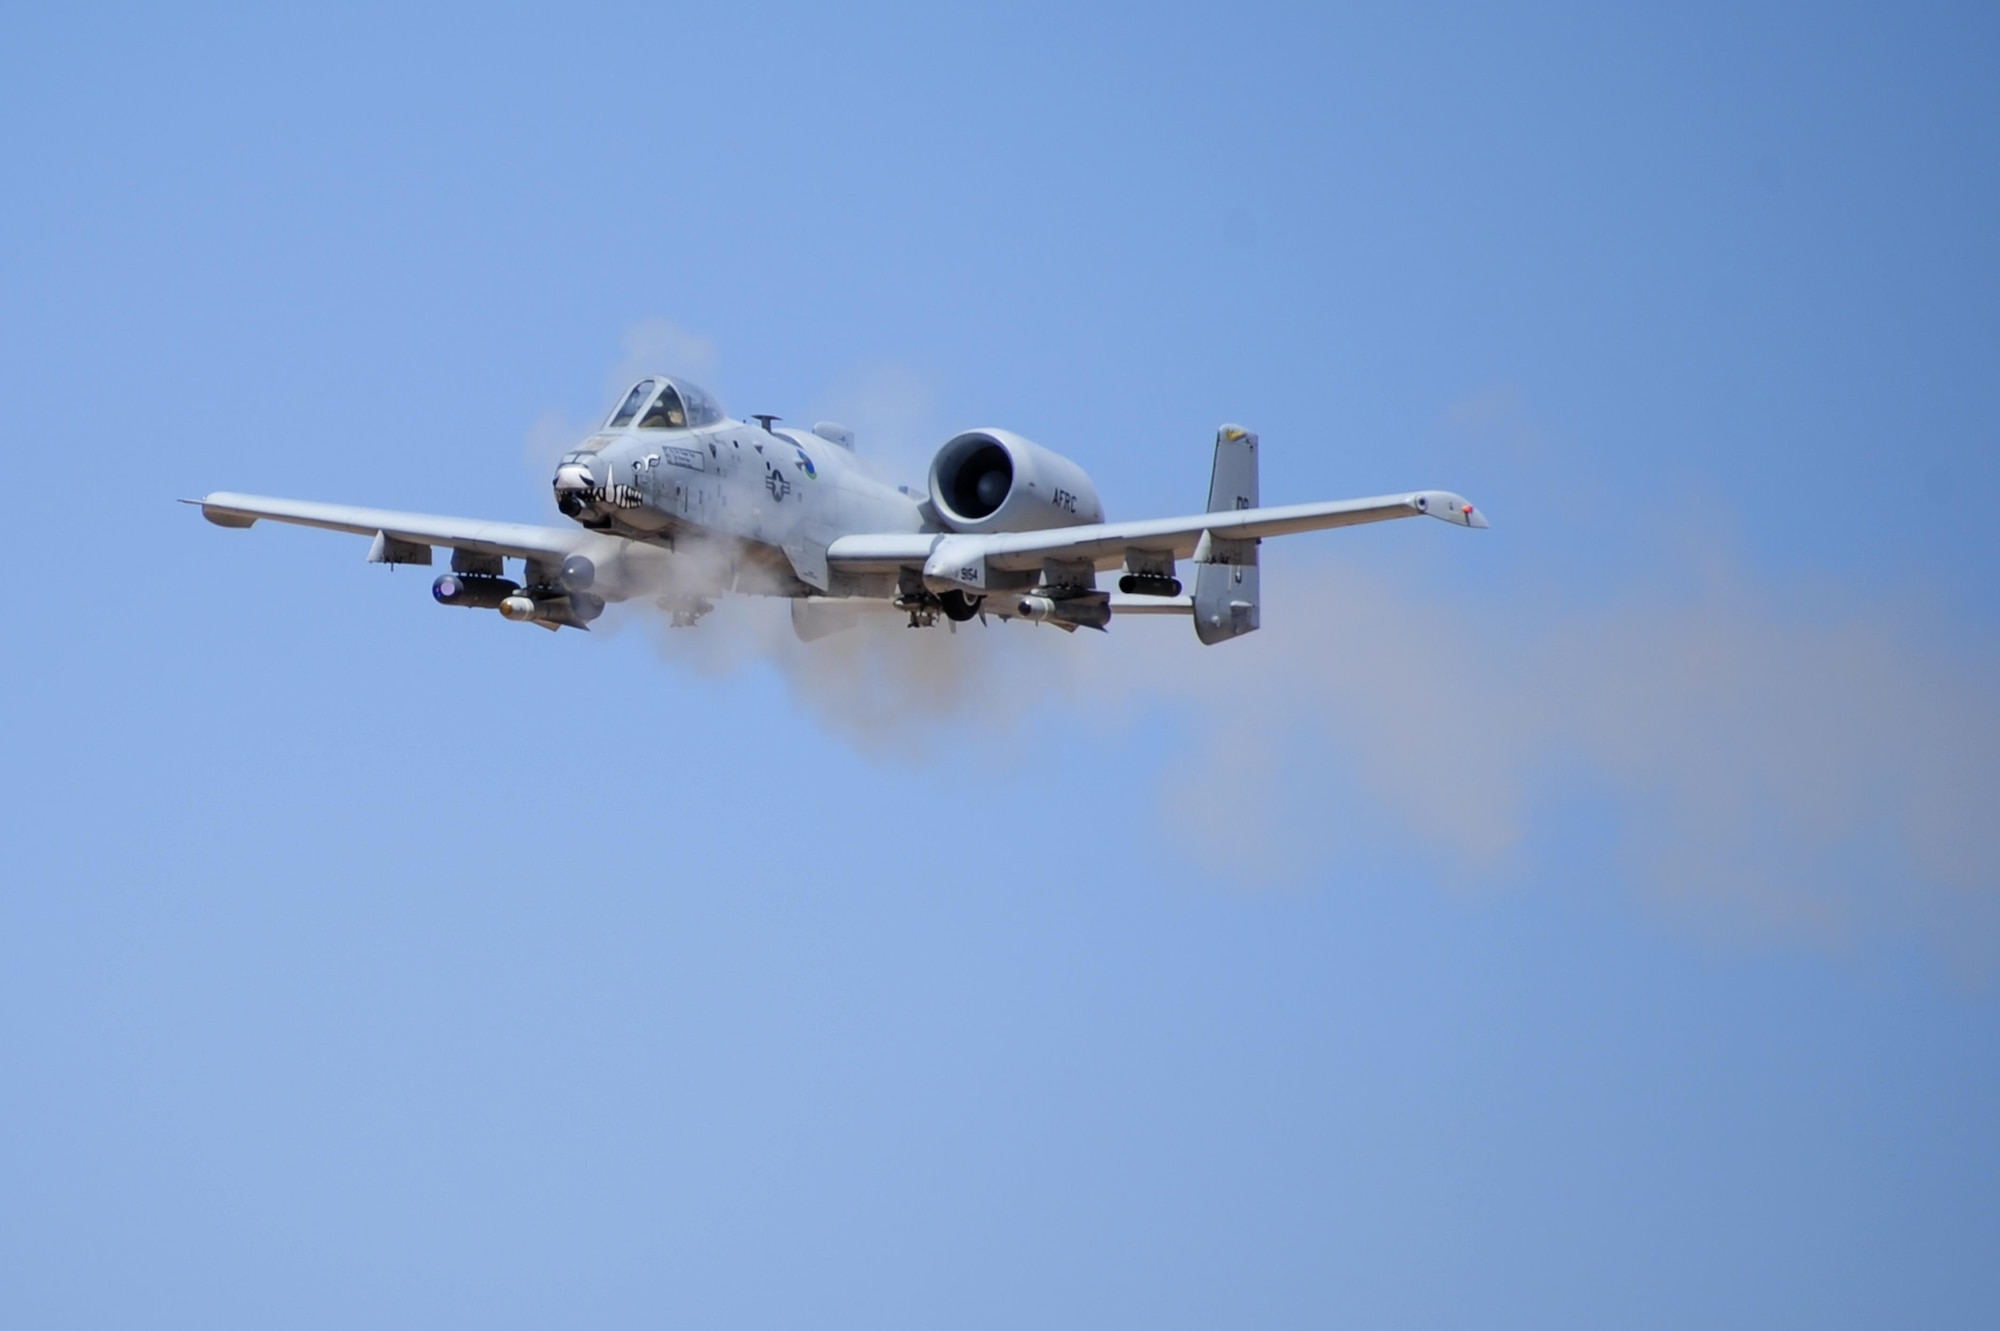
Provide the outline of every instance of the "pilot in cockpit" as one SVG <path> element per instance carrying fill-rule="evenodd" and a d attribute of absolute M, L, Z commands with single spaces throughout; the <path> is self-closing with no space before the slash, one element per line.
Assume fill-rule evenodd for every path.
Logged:
<path fill-rule="evenodd" d="M 644 405 L 644 416 L 636 421 L 640 429 L 699 429 L 714 426 L 726 419 L 720 403 L 703 389 L 687 381 L 649 378 L 635 384 L 606 424 L 606 430 L 620 430 L 632 425 Z"/>
<path fill-rule="evenodd" d="M 638 424 L 640 429 L 681 429 L 687 426 L 686 413 L 680 396 L 673 385 L 669 384 L 663 387 Z"/>

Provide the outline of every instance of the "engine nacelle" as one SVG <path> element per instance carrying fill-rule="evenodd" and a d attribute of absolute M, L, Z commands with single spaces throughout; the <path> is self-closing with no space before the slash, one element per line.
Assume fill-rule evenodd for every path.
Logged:
<path fill-rule="evenodd" d="M 1075 462 L 1005 430 L 990 429 L 962 432 L 944 445 L 933 460 L 929 477 L 929 497 L 942 522 L 953 532 L 980 534 L 1003 531 L 1031 531 L 1103 522 L 1103 509 L 1092 481 Z"/>

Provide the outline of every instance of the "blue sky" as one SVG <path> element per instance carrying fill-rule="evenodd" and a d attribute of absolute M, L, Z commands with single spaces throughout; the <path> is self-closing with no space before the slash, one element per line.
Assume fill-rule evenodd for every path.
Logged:
<path fill-rule="evenodd" d="M 2000 33 L 1978 6 L 1357 9 L 1234 7 L 348 9 L 332 15 L 69 8 L 0 17 L 0 391 L 17 495 L 13 626 L 1 637 L 0 1308 L 18 1325 L 1300 1325 L 1991 1325 L 2000 1239 L 2000 883 L 1983 844 L 2000 789 L 2000 568 L 1991 534 L 2000 353 Z M 601 412 L 635 364 L 705 380 L 734 411 L 844 420 L 909 479 L 954 430 L 1004 424 L 1080 460 L 1120 517 L 1198 506 L 1218 421 L 1257 428 L 1269 502 L 1442 485 L 1479 501 L 1492 532 L 1403 523 L 1268 544 L 1264 632 L 1211 650 L 1174 624 L 791 644 L 754 605 L 689 636 L 634 612 L 558 636 L 432 605 L 422 571 L 367 567 L 361 541 L 296 530 L 219 531 L 172 501 L 218 488 L 547 522 L 549 450 Z"/>

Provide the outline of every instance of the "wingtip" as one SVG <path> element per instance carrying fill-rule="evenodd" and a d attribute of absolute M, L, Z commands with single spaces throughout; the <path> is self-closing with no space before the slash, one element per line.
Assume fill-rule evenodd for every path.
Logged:
<path fill-rule="evenodd" d="M 178 502 L 198 507 L 205 519 L 217 526 L 233 529 L 245 529 L 254 525 L 257 520 L 257 515 L 239 512 L 233 509 L 216 505 L 217 495 L 212 494 L 200 499 L 183 499 Z"/>
<path fill-rule="evenodd" d="M 1461 496 L 1450 492 L 1428 491 L 1412 495 L 1410 501 L 1418 511 L 1441 520 L 1473 529 L 1487 529 L 1489 524 L 1485 516 L 1473 503 Z"/>

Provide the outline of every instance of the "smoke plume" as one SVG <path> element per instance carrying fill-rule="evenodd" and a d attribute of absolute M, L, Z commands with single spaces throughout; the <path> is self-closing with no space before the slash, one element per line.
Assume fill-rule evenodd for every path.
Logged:
<path fill-rule="evenodd" d="M 658 628 L 663 652 L 681 667 L 709 673 L 772 667 L 828 729 L 883 760 L 921 762 L 968 747 L 1032 756 L 1055 725 L 1090 728 L 1108 749 L 1161 753 L 1139 733 L 1164 728 L 1172 740 L 1154 772 L 1167 834 L 1222 873 L 1248 882 L 1336 880 L 1347 864 L 1404 864 L 1467 884 L 1510 882 L 1577 856 L 1597 856 L 1662 910 L 1728 938 L 1775 936 L 1839 948 L 1890 937 L 1928 938 L 1982 976 L 2000 959 L 2000 874 L 1986 856 L 1985 821 L 2000 810 L 2000 650 L 1917 603 L 1764 583 L 1723 566 L 1695 584 L 1633 588 L 1609 603 L 1525 591 L 1494 601 L 1396 563 L 1380 569 L 1338 558 L 1334 538 L 1302 538 L 1266 546 L 1263 630 L 1211 649 L 1198 646 L 1185 619 L 1118 620 L 1107 635 L 1014 623 L 910 630 L 896 613 L 877 610 L 846 634 L 800 643 L 780 602 L 728 599 L 695 630 Z M 865 424 L 911 424 L 929 410 L 919 383 L 894 367 L 864 375 L 833 397 Z M 1481 408 L 1518 424 L 1519 403 L 1498 399 Z"/>
<path fill-rule="evenodd" d="M 1470 884 L 1507 882 L 1567 857 L 1576 841 L 1600 846 L 1655 905 L 1703 929 L 1845 947 L 1885 935 L 1929 935 L 1978 971 L 2000 954 L 2000 875 L 1985 855 L 1984 824 L 2000 807 L 2000 653 L 1903 604 L 1783 594 L 1727 574 L 1692 592 L 1638 591 L 1596 609 L 1516 599 L 1496 606 L 1419 580 L 1309 557 L 1266 560 L 1264 629 L 1239 641 L 1203 649 L 1183 619 L 1124 620 L 1105 635 L 1010 623 L 910 631 L 895 614 L 871 613 L 857 629 L 809 644 L 797 641 L 778 603 L 732 600 L 695 630 L 660 630 L 669 658 L 704 672 L 771 666 L 830 731 L 887 760 L 920 762 L 968 747 L 1032 754 L 1052 715 L 1112 750 L 1136 748 L 1139 728 L 1168 726 L 1176 741 L 1155 772 L 1165 833 L 1224 875 L 1249 883 L 1335 880 L 1347 863 L 1397 863 Z"/>
<path fill-rule="evenodd" d="M 1202 751 L 1190 763 L 1257 796 L 1268 815 L 1257 839 L 1207 847 L 1213 859 L 1248 873 L 1327 875 L 1342 853 L 1428 862 L 1468 880 L 1501 879 L 1565 855 L 1564 840 L 1604 838 L 1656 903 L 1694 921 L 1845 946 L 1865 933 L 1932 931 L 1980 965 L 2000 939 L 2000 875 L 1985 856 L 1984 824 L 2000 803 L 2000 653 L 1903 604 L 1777 593 L 1738 575 L 1719 575 L 1696 592 L 1634 591 L 1609 607 L 1583 608 L 1519 598 L 1494 606 L 1399 575 L 1360 572 L 1338 564 L 1271 560 L 1262 632 L 1209 651 L 1127 640 L 1092 663 L 1092 690 L 1114 689 L 1124 674 L 1197 715 Z M 1328 816 L 1327 796 L 1351 806 Z"/>

